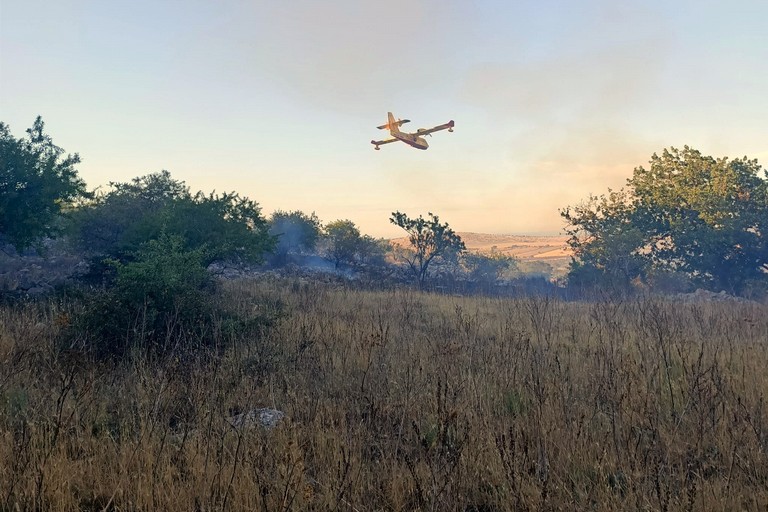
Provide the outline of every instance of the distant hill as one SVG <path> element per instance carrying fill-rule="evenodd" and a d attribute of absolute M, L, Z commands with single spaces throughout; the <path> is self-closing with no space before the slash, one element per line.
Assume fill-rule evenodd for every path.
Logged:
<path fill-rule="evenodd" d="M 485 253 L 494 249 L 500 252 L 514 257 L 520 260 L 533 260 L 546 259 L 569 258 L 571 253 L 567 245 L 567 236 L 504 235 L 503 235 L 466 232 L 458 232 L 469 251 Z"/>
<path fill-rule="evenodd" d="M 566 274 L 572 252 L 567 245 L 568 236 L 564 235 L 558 236 L 516 235 L 476 233 L 471 232 L 457 232 L 470 252 L 488 253 L 494 250 L 513 257 L 519 261 L 520 270 L 525 273 L 539 273 L 557 277 Z M 390 240 L 394 245 L 408 245 L 407 236 Z"/>
<path fill-rule="evenodd" d="M 487 253 L 495 250 L 514 257 L 521 261 L 532 260 L 570 258 L 571 252 L 567 245 L 567 236 L 506 235 L 502 234 L 490 234 L 467 232 L 456 233 L 462 238 L 468 250 L 474 252 Z M 398 245 L 408 245 L 408 237 L 399 238 L 391 239 L 392 243 Z"/>

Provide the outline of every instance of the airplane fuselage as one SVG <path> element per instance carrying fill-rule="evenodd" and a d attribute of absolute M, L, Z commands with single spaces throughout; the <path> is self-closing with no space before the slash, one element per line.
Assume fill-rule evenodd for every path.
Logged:
<path fill-rule="evenodd" d="M 392 136 L 405 143 L 415 148 L 419 149 L 424 150 L 428 149 L 428 143 L 424 138 L 417 135 L 403 132 L 397 132 L 391 131 Z"/>

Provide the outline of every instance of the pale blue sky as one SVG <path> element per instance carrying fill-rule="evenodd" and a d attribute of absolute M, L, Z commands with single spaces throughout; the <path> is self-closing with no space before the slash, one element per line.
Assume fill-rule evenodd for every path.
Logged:
<path fill-rule="evenodd" d="M 374 236 L 400 236 L 387 219 L 394 209 L 414 215 L 435 212 L 456 230 L 498 233 L 558 233 L 563 225 L 557 209 L 622 185 L 635 168 L 666 147 L 688 145 L 714 156 L 750 157 L 768 161 L 768 1 L 652 1 L 378 1 L 172 1 L 0 0 L 0 118 L 19 137 L 39 113 L 57 144 L 81 155 L 80 173 L 91 188 L 164 169 L 196 190 L 236 191 L 259 202 L 267 215 L 276 209 L 315 211 L 324 222 L 346 217 Z M 385 121 L 387 110 L 413 121 L 403 128 L 420 128 L 455 120 L 455 133 L 435 133 L 426 152 L 395 143 L 374 152 L 369 140 L 386 135 L 374 128 Z"/>

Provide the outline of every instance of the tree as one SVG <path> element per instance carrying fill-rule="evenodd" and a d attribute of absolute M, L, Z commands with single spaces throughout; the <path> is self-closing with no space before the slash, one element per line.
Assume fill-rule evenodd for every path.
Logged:
<path fill-rule="evenodd" d="M 410 251 L 402 253 L 400 257 L 407 263 L 408 267 L 422 290 L 428 277 L 429 266 L 437 258 L 443 258 L 461 253 L 466 249 L 465 244 L 447 223 L 441 224 L 437 215 L 428 212 L 429 219 L 424 219 L 421 215 L 414 219 L 410 218 L 405 214 L 398 211 L 392 213 L 390 222 L 404 229 L 408 234 L 410 245 Z"/>
<path fill-rule="evenodd" d="M 576 206 L 564 209 L 561 214 L 568 223 L 565 231 L 571 237 L 568 242 L 574 253 L 574 257 L 571 262 L 568 281 L 572 285 L 589 288 L 600 286 L 619 291 L 625 291 L 630 287 L 633 280 L 644 277 L 649 264 L 648 257 L 639 250 L 644 244 L 644 236 L 634 219 L 636 212 L 635 200 L 627 190 L 615 191 L 609 190 L 608 194 L 600 197 L 590 196 L 587 201 Z"/>
<path fill-rule="evenodd" d="M 385 267 L 387 264 L 386 256 L 391 250 L 391 245 L 388 240 L 381 238 L 377 239 L 369 235 L 362 235 L 360 241 L 358 252 L 358 258 L 360 263 L 369 267 Z"/>
<path fill-rule="evenodd" d="M 275 240 L 267 232 L 267 223 L 255 202 L 232 193 L 217 194 L 191 193 L 184 183 L 173 179 L 167 170 L 134 179 L 127 183 L 111 183 L 112 190 L 97 196 L 74 212 L 72 240 L 92 256 L 90 277 L 108 285 L 89 296 L 70 333 L 74 338 L 82 335 L 96 355 L 121 357 L 138 347 L 147 354 L 164 355 L 171 350 L 193 350 L 201 345 L 219 344 L 225 327 L 248 330 L 252 322 L 224 309 L 215 293 L 215 286 L 207 267 L 213 260 L 230 259 L 261 263 L 264 253 L 272 249 Z"/>
<path fill-rule="evenodd" d="M 320 237 L 322 230 L 321 222 L 314 212 L 310 216 L 298 210 L 289 212 L 277 210 L 272 215 L 269 221 L 269 233 L 278 239 L 272 259 L 273 265 L 283 265 L 287 262 L 289 255 L 298 255 L 315 250 L 317 242 Z"/>
<path fill-rule="evenodd" d="M 203 265 L 219 259 L 238 259 L 255 263 L 262 262 L 264 253 L 272 249 L 275 240 L 267 233 L 267 223 L 261 214 L 258 204 L 235 193 L 191 193 L 184 183 L 173 179 L 167 170 L 134 179 L 127 183 L 111 183 L 112 190 L 101 194 L 74 212 L 72 238 L 78 246 L 98 259 L 106 257 L 123 261 L 130 260 L 142 245 L 163 235 L 173 235 L 182 238 L 187 251 L 201 250 Z"/>
<path fill-rule="evenodd" d="M 0 234 L 20 251 L 29 247 L 44 237 L 57 235 L 62 228 L 58 220 L 63 209 L 70 203 L 87 195 L 84 181 L 79 177 L 75 166 L 81 161 L 77 153 L 63 156 L 65 150 L 53 144 L 52 139 L 45 133 L 43 120 L 38 115 L 31 129 L 25 130 L 29 138 L 17 139 L 12 136 L 8 126 L 0 121 Z"/>
<path fill-rule="evenodd" d="M 326 225 L 324 229 L 324 235 L 326 242 L 325 255 L 332 262 L 337 270 L 343 264 L 351 265 L 354 264 L 363 246 L 363 241 L 359 230 L 355 224 L 349 220 L 336 220 Z"/>
<path fill-rule="evenodd" d="M 649 168 L 637 167 L 625 190 L 597 198 L 591 197 L 587 203 L 574 208 L 569 207 L 560 213 L 568 223 L 567 231 L 571 236 L 570 244 L 576 255 L 569 276 L 589 275 L 598 280 L 607 275 L 622 275 L 625 280 L 636 278 L 644 279 L 648 273 L 683 275 L 705 288 L 736 293 L 746 292 L 752 286 L 765 287 L 768 276 L 768 177 L 756 160 L 719 158 L 714 159 L 686 146 L 683 150 L 672 148 L 652 156 Z"/>
<path fill-rule="evenodd" d="M 157 237 L 162 230 L 173 202 L 190 197 L 189 189 L 181 182 L 173 179 L 168 171 L 163 171 L 135 178 L 129 182 L 109 182 L 110 191 L 96 193 L 92 200 L 85 203 L 73 212 L 73 222 L 71 237 L 76 246 L 95 257 L 107 257 L 119 260 L 124 260 L 144 243 Z"/>
<path fill-rule="evenodd" d="M 268 233 L 268 224 L 256 202 L 235 193 L 209 194 L 198 192 L 193 196 L 184 198 L 173 203 L 166 225 L 166 230 L 182 235 L 186 240 L 189 248 L 205 248 L 205 262 L 209 263 L 216 260 L 238 260 L 251 263 L 263 263 L 264 255 L 275 249 L 276 239 Z"/>
<path fill-rule="evenodd" d="M 466 270 L 470 280 L 482 286 L 494 286 L 502 276 L 507 272 L 516 268 L 516 260 L 512 257 L 504 254 L 496 250 L 492 250 L 489 254 L 473 253 L 467 253 L 463 255 L 462 262 Z"/>

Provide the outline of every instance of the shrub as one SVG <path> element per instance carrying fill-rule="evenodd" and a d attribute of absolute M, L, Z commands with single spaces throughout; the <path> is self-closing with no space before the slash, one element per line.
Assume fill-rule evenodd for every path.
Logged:
<path fill-rule="evenodd" d="M 153 357 L 163 357 L 173 353 L 182 354 L 204 347 L 214 348 L 226 345 L 233 335 L 241 335 L 270 320 L 266 318 L 250 319 L 228 312 L 218 299 L 215 283 L 204 266 L 204 249 L 187 249 L 181 236 L 164 235 L 145 243 L 130 262 L 107 261 L 115 273 L 114 285 L 87 300 L 67 335 L 67 341 L 93 353 L 97 358 L 122 357 L 132 352 Z"/>

